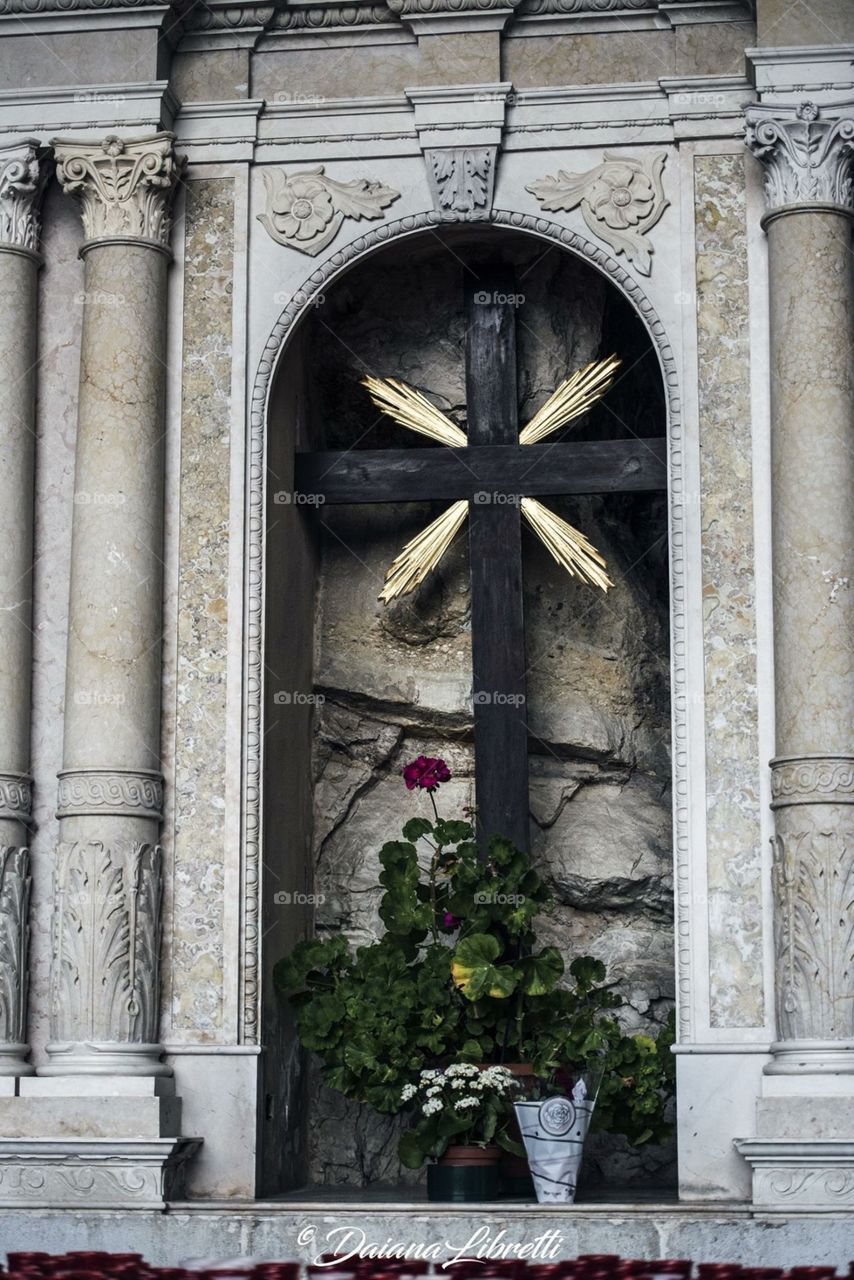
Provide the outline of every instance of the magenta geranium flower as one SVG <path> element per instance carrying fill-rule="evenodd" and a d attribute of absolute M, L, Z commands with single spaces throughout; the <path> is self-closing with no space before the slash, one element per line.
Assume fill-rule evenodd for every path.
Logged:
<path fill-rule="evenodd" d="M 407 789 L 425 789 L 430 792 L 435 791 L 440 784 L 450 780 L 451 773 L 443 759 L 421 756 L 407 766 L 402 773 Z"/>
<path fill-rule="evenodd" d="M 459 927 L 461 920 L 449 911 L 445 911 L 443 919 L 443 928 L 449 931 L 452 931 Z"/>

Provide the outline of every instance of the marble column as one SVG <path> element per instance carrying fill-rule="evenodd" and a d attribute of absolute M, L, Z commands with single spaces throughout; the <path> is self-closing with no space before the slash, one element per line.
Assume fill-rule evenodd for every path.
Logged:
<path fill-rule="evenodd" d="M 84 228 L 84 304 L 75 475 L 63 765 L 59 780 L 60 841 L 56 858 L 49 1063 L 39 1075 L 167 1075 L 158 1044 L 162 785 L 159 754 L 162 623 L 162 560 L 166 293 L 172 196 L 179 171 L 170 133 L 136 139 L 105 138 L 100 144 L 59 139 L 53 142 L 60 184 L 80 201 Z"/>
<path fill-rule="evenodd" d="M 0 1076 L 17 1076 L 33 1072 L 27 1064 L 26 1017 L 28 982 L 28 909 L 30 886 L 28 828 L 31 806 L 30 754 L 31 628 L 33 540 L 34 404 L 37 334 L 37 285 L 40 200 L 48 170 L 35 140 L 28 139 L 0 149 L 0 547 L 0 834 Z"/>
<path fill-rule="evenodd" d="M 826 109 L 805 101 L 797 106 L 762 105 L 748 109 L 747 144 L 763 165 L 767 208 L 763 222 L 768 238 L 770 295 L 773 560 L 776 712 L 776 757 L 771 763 L 776 831 L 773 872 L 776 960 L 777 1038 L 767 1075 L 854 1074 L 854 505 L 854 272 L 852 268 L 852 218 L 854 214 L 854 103 Z"/>

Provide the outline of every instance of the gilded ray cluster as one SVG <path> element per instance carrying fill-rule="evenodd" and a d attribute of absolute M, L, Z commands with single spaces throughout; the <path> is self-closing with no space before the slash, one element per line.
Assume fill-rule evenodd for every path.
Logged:
<path fill-rule="evenodd" d="M 389 569 L 379 599 L 385 603 L 413 591 L 438 564 L 468 516 L 468 499 L 455 502 L 404 547 Z M 562 383 L 520 433 L 519 442 L 524 445 L 536 443 L 585 413 L 611 387 L 620 359 L 612 355 L 603 361 L 591 362 Z M 614 585 L 607 575 L 605 560 L 583 534 L 533 498 L 526 497 L 521 500 L 521 512 L 554 559 L 571 574 L 606 591 Z M 462 429 L 436 407 L 422 393 L 395 379 L 367 378 L 363 380 L 374 404 L 399 424 L 451 447 L 467 446 L 467 438 Z"/>

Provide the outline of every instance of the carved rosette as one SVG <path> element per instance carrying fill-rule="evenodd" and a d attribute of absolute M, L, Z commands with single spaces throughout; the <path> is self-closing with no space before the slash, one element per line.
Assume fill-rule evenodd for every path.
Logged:
<path fill-rule="evenodd" d="M 51 1038 L 58 1043 L 103 1044 L 109 1042 L 155 1044 L 158 1036 L 160 909 L 162 887 L 161 848 L 156 844 L 133 841 L 116 841 L 109 845 L 97 840 L 60 842 L 57 852 L 54 891 L 53 953 L 51 979 Z"/>
<path fill-rule="evenodd" d="M 174 134 L 164 132 L 131 140 L 109 135 L 98 144 L 59 139 L 52 140 L 57 166 L 57 175 L 65 193 L 75 195 L 80 201 L 86 241 L 117 237 L 139 239 L 168 248 L 171 226 L 171 204 L 176 184 L 183 170 L 184 162 L 176 159 L 173 152 Z"/>
<path fill-rule="evenodd" d="M 0 1074 L 3 1069 L 2 1060 L 5 1052 L 25 1051 L 28 978 L 29 920 L 29 904 L 31 885 L 29 854 L 27 848 L 0 845 Z"/>
<path fill-rule="evenodd" d="M 772 804 L 776 817 L 772 879 L 775 899 L 778 1036 L 785 1041 L 851 1040 L 854 1003 L 854 756 L 806 756 L 772 761 Z"/>
<path fill-rule="evenodd" d="M 256 215 L 270 236 L 279 244 L 313 256 L 321 252 L 336 236 L 346 218 L 357 220 L 373 220 L 382 218 L 387 207 L 400 197 L 400 193 L 378 182 L 363 178 L 345 182 L 335 180 L 326 175 L 324 167 L 320 166 L 314 169 L 289 175 L 277 169 L 262 171 L 266 192 L 265 212 Z"/>
<path fill-rule="evenodd" d="M 454 221 L 488 219 L 492 208 L 497 146 L 428 149 L 425 154 L 428 177 L 436 211 L 449 220 Z"/>
<path fill-rule="evenodd" d="M 40 205 L 49 169 L 36 139 L 27 140 L 0 148 L 0 246 L 9 245 L 34 252 L 38 252 L 40 232 Z"/>
<path fill-rule="evenodd" d="M 769 214 L 788 205 L 825 204 L 836 205 L 848 212 L 854 211 L 854 104 L 840 104 L 831 108 L 818 106 L 810 101 L 795 106 L 764 104 L 748 107 L 746 114 L 746 145 L 763 164 L 766 201 Z"/>
<path fill-rule="evenodd" d="M 525 187 L 535 197 L 544 211 L 571 211 L 579 206 L 587 227 L 618 254 L 623 253 L 644 276 L 651 273 L 653 247 L 648 235 L 670 203 L 663 191 L 662 174 L 666 159 L 665 151 L 643 156 L 619 155 L 605 151 L 601 164 L 581 174 L 559 171 L 556 176 L 548 176 Z"/>

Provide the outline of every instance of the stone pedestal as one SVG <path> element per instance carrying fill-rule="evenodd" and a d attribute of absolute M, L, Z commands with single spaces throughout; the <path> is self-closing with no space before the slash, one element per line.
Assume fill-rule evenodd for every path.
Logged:
<path fill-rule="evenodd" d="M 178 172 L 169 133 L 133 140 L 108 137 L 100 144 L 55 141 L 58 180 L 82 202 L 85 274 L 66 680 L 64 766 L 59 778 L 60 841 L 56 855 L 52 936 L 51 1031 L 47 1065 L 0 1107 L 0 1203 L 158 1204 L 176 1192 L 177 1171 L 198 1144 L 179 1137 L 180 1108 L 159 1041 L 159 972 L 162 859 L 158 838 L 164 799 L 159 757 L 162 620 L 162 558 L 166 283 L 171 199 Z"/>
<path fill-rule="evenodd" d="M 31 625 L 33 534 L 34 393 L 35 389 L 39 205 L 47 170 L 35 139 L 0 148 L 0 546 L 0 848 L 0 1076 L 11 1077 L 29 1074 L 26 1023 L 30 878 L 28 826 L 31 811 L 30 752 Z"/>
<path fill-rule="evenodd" d="M 851 233 L 854 204 L 854 105 L 822 109 L 808 102 L 795 107 L 755 107 L 748 110 L 748 144 L 765 166 L 770 285 L 775 672 L 777 757 L 771 762 L 775 825 L 773 880 L 775 927 L 777 1037 L 765 1074 L 757 1118 L 757 1138 L 738 1145 L 753 1169 L 754 1200 L 766 1208 L 784 1205 L 823 1209 L 854 1205 L 854 858 L 854 558 L 854 356 L 850 342 L 854 308 Z"/>

